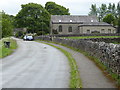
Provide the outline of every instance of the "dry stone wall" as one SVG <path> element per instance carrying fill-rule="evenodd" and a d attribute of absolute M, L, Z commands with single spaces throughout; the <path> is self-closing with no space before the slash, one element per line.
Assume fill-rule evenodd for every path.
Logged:
<path fill-rule="evenodd" d="M 101 42 L 95 42 L 88 40 L 79 40 L 63 39 L 56 38 L 54 39 L 53 40 L 53 41 L 59 43 L 67 45 L 77 49 L 79 49 L 83 51 L 88 52 L 90 55 L 95 57 L 99 59 L 98 60 L 106 66 L 109 70 L 109 71 L 113 71 L 112 72 L 117 74 L 120 75 L 120 44 L 116 44 Z"/>
<path fill-rule="evenodd" d="M 113 43 L 120 43 L 120 38 L 92 38 L 90 39 L 83 39 L 86 40 L 90 40 L 96 42 L 100 42 Z"/>
<path fill-rule="evenodd" d="M 50 41 L 52 40 L 54 42 L 66 45 L 74 48 L 79 49 L 88 53 L 89 53 L 89 55 L 93 56 L 97 58 L 98 58 L 99 61 L 106 66 L 108 71 L 111 71 L 111 73 L 115 73 L 120 76 L 120 44 L 107 43 L 103 42 L 93 42 L 93 41 L 89 39 L 90 40 L 79 39 L 81 40 L 66 39 L 57 38 L 43 37 L 37 37 L 40 39 Z"/>
<path fill-rule="evenodd" d="M 114 33 L 110 33 L 104 34 L 106 33 L 101 34 L 103 33 L 94 34 L 90 33 L 92 34 L 59 34 L 51 35 L 49 36 L 62 37 L 69 37 L 82 36 L 120 36 L 120 33 L 116 33 L 112 34 Z"/>

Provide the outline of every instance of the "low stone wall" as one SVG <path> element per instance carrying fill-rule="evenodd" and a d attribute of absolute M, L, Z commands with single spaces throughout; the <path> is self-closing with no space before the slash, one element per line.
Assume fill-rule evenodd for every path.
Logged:
<path fill-rule="evenodd" d="M 77 49 L 79 49 L 83 51 L 88 52 L 90 55 L 95 57 L 99 59 L 101 63 L 102 63 L 106 66 L 111 70 L 112 70 L 113 73 L 116 73 L 120 75 L 120 46 L 119 44 L 115 44 L 102 42 L 84 41 L 86 40 L 75 40 L 61 39 L 57 38 L 53 40 L 55 42 L 67 45 Z"/>
<path fill-rule="evenodd" d="M 90 40 L 94 42 L 100 42 L 113 43 L 120 43 L 120 37 L 118 38 L 93 38 L 83 39 L 81 40 L 85 40 L 89 41 Z M 35 39 L 41 39 L 48 40 L 52 40 L 52 39 L 56 37 L 54 36 L 55 37 L 49 36 L 43 36 L 43 39 L 42 36 L 37 36 L 39 37 L 35 37 Z"/>
<path fill-rule="evenodd" d="M 120 43 L 120 38 L 91 38 L 89 39 L 83 39 L 86 40 L 90 40 L 94 42 L 100 42 L 113 43 Z"/>
<path fill-rule="evenodd" d="M 93 56 L 99 59 L 99 61 L 105 65 L 108 69 L 108 71 L 112 71 L 114 73 L 118 74 L 120 77 L 120 44 L 116 44 L 101 42 L 94 42 L 91 40 L 86 40 L 82 39 L 78 40 L 66 39 L 57 38 L 43 37 L 38 37 L 37 39 L 45 40 L 50 41 L 52 40 L 54 42 L 66 45 L 74 48 L 79 49 L 81 50 L 89 53 L 89 55 Z"/>
<path fill-rule="evenodd" d="M 113 33 L 115 34 L 110 33 L 104 34 L 106 33 L 101 34 L 103 33 L 94 34 L 90 33 L 92 34 L 62 34 L 50 35 L 49 36 L 62 37 L 73 37 L 77 36 L 75 37 L 82 36 L 120 36 L 120 33 Z"/>

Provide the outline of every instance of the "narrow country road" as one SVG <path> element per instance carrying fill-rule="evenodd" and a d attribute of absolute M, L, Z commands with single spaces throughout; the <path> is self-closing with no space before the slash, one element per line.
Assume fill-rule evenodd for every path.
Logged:
<path fill-rule="evenodd" d="M 80 73 L 80 77 L 82 81 L 83 87 L 84 88 L 116 88 L 115 83 L 116 82 L 113 82 L 106 77 L 102 72 L 95 64 L 94 62 L 90 60 L 82 54 L 78 52 L 65 47 L 57 44 L 52 44 L 63 49 L 69 52 L 70 54 L 71 52 L 71 54 L 76 61 L 78 68 L 78 69 Z"/>
<path fill-rule="evenodd" d="M 61 52 L 55 48 L 51 47 L 51 46 L 36 42 L 32 41 L 25 41 L 17 39 L 17 40 L 19 47 L 13 54 L 3 59 L 2 60 L 2 87 L 5 88 L 68 88 L 69 86 L 70 70 L 69 63 L 66 56 Z"/>

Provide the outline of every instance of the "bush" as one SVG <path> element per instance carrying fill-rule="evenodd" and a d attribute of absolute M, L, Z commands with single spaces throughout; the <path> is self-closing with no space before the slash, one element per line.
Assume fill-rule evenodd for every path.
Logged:
<path fill-rule="evenodd" d="M 40 35 L 45 35 L 45 32 L 43 31 L 38 31 L 37 33 L 38 37 Z"/>
<path fill-rule="evenodd" d="M 24 34 L 24 32 L 20 31 L 18 31 L 15 35 L 15 37 L 20 38 L 22 38 Z"/>

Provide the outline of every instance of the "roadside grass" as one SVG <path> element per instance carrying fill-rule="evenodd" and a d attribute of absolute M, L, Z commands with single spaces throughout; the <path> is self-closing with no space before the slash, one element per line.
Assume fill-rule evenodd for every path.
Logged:
<path fill-rule="evenodd" d="M 120 76 L 116 75 L 118 74 L 112 73 L 112 72 L 108 67 L 101 63 L 99 59 L 96 57 L 92 56 L 87 52 L 83 51 L 79 49 L 74 48 L 67 45 L 56 43 L 54 44 L 58 44 L 64 46 L 73 50 L 81 53 L 87 57 L 88 58 L 90 59 L 88 60 L 94 61 L 95 65 L 100 69 L 105 76 L 109 78 L 112 82 L 116 82 L 116 86 L 120 88 Z M 55 42 L 50 42 L 53 43 Z"/>
<path fill-rule="evenodd" d="M 120 76 L 116 75 L 118 74 L 112 73 L 112 72 L 108 67 L 101 63 L 99 59 L 97 57 L 91 56 L 90 55 L 88 52 L 83 51 L 79 49 L 74 48 L 67 45 L 54 42 L 50 41 L 45 41 L 48 42 L 60 45 L 64 46 L 73 50 L 81 53 L 87 57 L 88 58 L 90 59 L 88 60 L 94 61 L 95 65 L 100 69 L 105 76 L 109 78 L 112 82 L 116 82 L 116 85 L 119 89 L 120 87 Z"/>
<path fill-rule="evenodd" d="M 58 49 L 59 50 L 63 53 L 64 53 L 64 55 L 68 58 L 71 70 L 70 72 L 71 74 L 70 79 L 70 83 L 69 87 L 72 88 L 82 88 L 82 81 L 81 81 L 78 69 L 76 62 L 70 53 L 63 49 L 53 45 L 49 43 L 44 42 L 40 42 L 46 44 Z M 39 42 L 39 41 L 38 40 L 38 42 Z"/>
<path fill-rule="evenodd" d="M 77 36 L 75 37 L 63 37 L 61 38 L 72 39 L 84 39 L 97 38 L 120 38 L 120 36 L 78 36 L 80 37 Z M 110 43 L 116 44 L 120 44 L 119 42 L 112 42 Z"/>
<path fill-rule="evenodd" d="M 87 52 L 77 49 L 71 47 L 67 47 L 70 48 L 83 54 L 87 57 L 90 59 L 88 60 L 94 61 L 95 65 L 101 70 L 103 74 L 111 80 L 111 81 L 116 82 L 116 86 L 119 87 L 120 87 L 120 76 L 119 76 L 116 74 L 111 71 L 113 70 L 110 70 L 107 66 L 106 64 L 106 66 L 102 63 L 100 61 L 97 57 L 92 56 Z M 66 45 L 65 44 L 65 46 L 66 46 Z"/>
<path fill-rule="evenodd" d="M 13 53 L 14 51 L 18 46 L 17 47 L 17 42 L 14 40 L 10 38 L 2 38 L 4 39 L 0 40 L 0 58 L 3 58 Z M 9 41 L 10 43 L 10 48 L 6 48 L 4 45 L 4 41 Z"/>
<path fill-rule="evenodd" d="M 62 38 L 71 39 L 82 39 L 95 38 L 120 38 L 120 36 L 77 36 L 73 37 L 64 37 Z"/>
<path fill-rule="evenodd" d="M 91 56 L 90 56 L 88 52 L 83 51 L 79 49 L 74 48 L 63 44 L 60 45 L 62 45 L 69 48 L 73 50 L 81 53 L 87 57 L 90 59 L 88 60 L 94 61 L 95 65 L 102 71 L 102 73 L 112 81 L 116 81 L 116 86 L 120 87 L 120 78 L 117 74 L 113 73 L 112 72 L 109 68 L 106 67 L 108 66 L 106 66 L 100 62 L 100 61 L 97 57 Z M 119 77 L 119 78 L 118 79 L 118 77 Z"/>
<path fill-rule="evenodd" d="M 111 42 L 114 44 L 120 44 L 119 42 Z"/>

